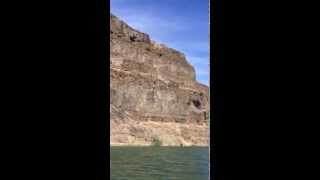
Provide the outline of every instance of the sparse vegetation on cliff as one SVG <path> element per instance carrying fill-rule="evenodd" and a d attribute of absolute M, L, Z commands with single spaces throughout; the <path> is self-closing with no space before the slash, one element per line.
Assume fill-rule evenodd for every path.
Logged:
<path fill-rule="evenodd" d="M 152 146 L 156 146 L 157 147 L 162 145 L 162 141 L 158 138 L 160 137 L 154 136 L 156 137 L 152 137 Z"/>

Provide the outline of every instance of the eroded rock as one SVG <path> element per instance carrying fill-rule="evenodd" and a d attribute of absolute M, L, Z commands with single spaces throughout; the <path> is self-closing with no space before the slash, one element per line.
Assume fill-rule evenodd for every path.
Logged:
<path fill-rule="evenodd" d="M 134 29 L 113 15 L 110 15 L 111 28 L 110 31 L 111 60 L 110 65 L 111 89 L 110 93 L 111 117 L 110 121 L 111 125 L 111 144 L 143 145 L 147 145 L 151 143 L 154 136 L 160 139 L 163 145 L 208 145 L 209 141 L 209 130 L 208 126 L 209 110 L 209 91 L 207 86 L 198 83 L 195 79 L 195 70 L 188 62 L 183 54 L 164 45 L 151 41 L 149 35 L 138 31 Z"/>

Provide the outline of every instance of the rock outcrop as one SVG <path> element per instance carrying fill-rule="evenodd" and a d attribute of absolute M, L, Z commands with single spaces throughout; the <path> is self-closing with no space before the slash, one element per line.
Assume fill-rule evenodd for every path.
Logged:
<path fill-rule="evenodd" d="M 162 142 L 163 145 L 208 145 L 209 141 L 209 129 L 208 125 L 209 113 L 209 92 L 208 87 L 199 83 L 195 79 L 195 70 L 187 61 L 184 54 L 160 44 L 153 42 L 147 34 L 135 30 L 119 19 L 115 15 L 110 15 L 111 28 L 110 29 L 110 51 L 111 55 L 110 68 L 111 85 L 110 94 L 110 105 L 111 145 L 150 145 L 155 140 Z"/>

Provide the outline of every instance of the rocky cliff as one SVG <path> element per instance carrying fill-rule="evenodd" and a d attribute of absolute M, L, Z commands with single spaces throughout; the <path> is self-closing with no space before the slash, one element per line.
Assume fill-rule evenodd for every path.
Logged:
<path fill-rule="evenodd" d="M 110 94 L 110 105 L 111 145 L 149 145 L 156 141 L 160 142 L 164 145 L 207 145 L 209 142 L 209 129 L 208 125 L 209 113 L 208 87 L 198 83 L 195 79 L 195 70 L 187 61 L 184 54 L 173 49 L 169 48 L 164 45 L 153 42 L 147 34 L 138 31 L 132 28 L 112 14 L 110 16 L 110 51 L 111 55 L 110 68 L 111 85 Z"/>

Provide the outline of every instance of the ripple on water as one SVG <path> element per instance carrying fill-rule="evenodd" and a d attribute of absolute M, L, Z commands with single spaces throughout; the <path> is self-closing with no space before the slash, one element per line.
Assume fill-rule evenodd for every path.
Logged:
<path fill-rule="evenodd" d="M 208 148 L 192 147 L 185 148 L 163 147 L 112 147 L 110 152 L 111 156 L 110 166 L 111 176 L 111 180 L 175 180 L 207 180 L 209 175 Z"/>

